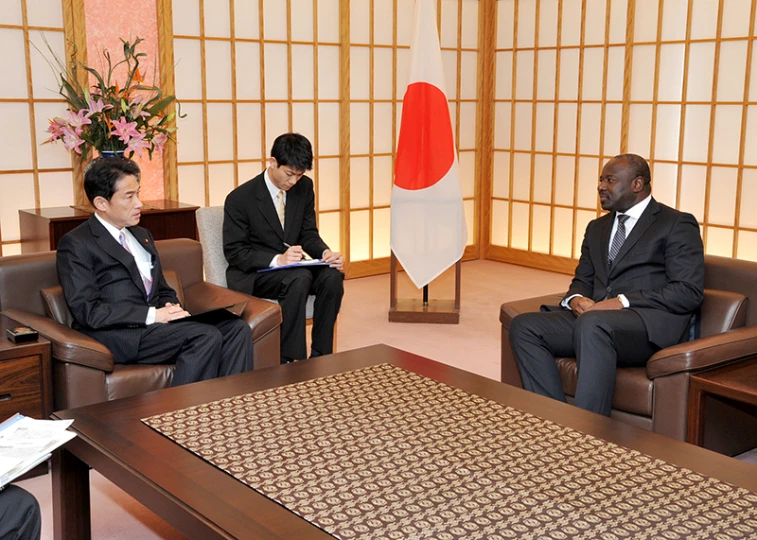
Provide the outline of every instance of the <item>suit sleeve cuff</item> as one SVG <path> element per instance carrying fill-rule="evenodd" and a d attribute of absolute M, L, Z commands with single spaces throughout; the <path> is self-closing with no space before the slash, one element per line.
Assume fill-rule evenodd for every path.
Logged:
<path fill-rule="evenodd" d="M 154 307 L 149 307 L 145 323 L 146 325 L 150 325 L 155 323 L 156 315 L 156 308 Z"/>
<path fill-rule="evenodd" d="M 621 302 L 624 308 L 628 308 L 630 307 L 630 303 L 624 294 L 619 294 L 617 297 Z"/>

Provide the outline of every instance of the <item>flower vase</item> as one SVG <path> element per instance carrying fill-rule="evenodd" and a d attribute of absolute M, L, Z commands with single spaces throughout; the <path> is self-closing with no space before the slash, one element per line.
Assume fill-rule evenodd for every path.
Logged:
<path fill-rule="evenodd" d="M 124 157 L 124 150 L 121 150 L 113 151 L 104 150 L 100 152 L 100 157 L 105 158 L 109 158 L 118 157 L 123 159 Z"/>

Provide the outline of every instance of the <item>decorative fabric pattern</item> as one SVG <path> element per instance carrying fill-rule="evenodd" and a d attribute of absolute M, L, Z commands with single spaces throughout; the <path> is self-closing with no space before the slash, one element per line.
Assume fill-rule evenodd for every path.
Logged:
<path fill-rule="evenodd" d="M 451 387 L 386 363 L 337 375 L 221 400 L 144 419 L 144 423 L 337 538 L 436 539 L 585 539 L 662 538 L 671 540 L 757 538 L 757 494 Z"/>

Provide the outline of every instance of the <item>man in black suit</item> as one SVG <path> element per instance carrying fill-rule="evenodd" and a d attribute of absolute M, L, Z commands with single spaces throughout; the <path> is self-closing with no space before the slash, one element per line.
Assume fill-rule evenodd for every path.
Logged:
<path fill-rule="evenodd" d="M 8 485 L 0 493 L 0 539 L 27 540 L 39 540 L 41 535 L 41 516 L 39 504 L 34 496 L 18 486 Z"/>
<path fill-rule="evenodd" d="M 281 343 L 281 364 L 306 358 L 306 302 L 309 294 L 316 294 L 313 319 L 311 357 L 332 353 L 334 327 L 343 295 L 342 253 L 331 251 L 319 235 L 316 223 L 313 181 L 303 173 L 312 169 L 313 154 L 310 142 L 301 134 L 289 133 L 275 138 L 268 168 L 262 173 L 235 189 L 226 197 L 223 231 L 225 257 L 229 264 L 226 275 L 229 288 L 262 298 L 278 300 L 282 310 Z M 308 257 L 323 259 L 330 266 L 296 267 L 261 273 L 257 271 L 299 262 Z"/>
<path fill-rule="evenodd" d="M 510 329 L 510 341 L 525 389 L 566 402 L 555 357 L 576 357 L 579 371 L 574 405 L 609 417 L 615 380 L 616 367 L 643 366 L 656 351 L 688 339 L 691 319 L 703 300 L 704 276 L 703 246 L 697 221 L 692 215 L 680 212 L 657 202 L 651 196 L 651 177 L 647 162 L 638 155 L 624 154 L 611 159 L 604 167 L 599 180 L 598 191 L 602 208 L 610 212 L 588 224 L 574 278 L 560 308 L 543 307 L 543 313 L 526 313 L 514 317 Z"/>
<path fill-rule="evenodd" d="M 189 315 L 179 304 L 175 291 L 166 283 L 152 235 L 138 224 L 143 206 L 139 198 L 139 167 L 132 161 L 120 158 L 99 158 L 90 164 L 85 174 L 84 189 L 95 210 L 94 216 L 61 238 L 57 253 L 57 267 L 59 279 L 76 328 L 107 346 L 113 355 L 115 362 L 125 364 L 136 363 L 149 364 L 176 363 L 173 386 L 249 371 L 252 366 L 253 345 L 250 328 L 243 320 L 235 318 L 220 321 L 213 325 L 187 321 L 170 325 L 166 323 Z"/>

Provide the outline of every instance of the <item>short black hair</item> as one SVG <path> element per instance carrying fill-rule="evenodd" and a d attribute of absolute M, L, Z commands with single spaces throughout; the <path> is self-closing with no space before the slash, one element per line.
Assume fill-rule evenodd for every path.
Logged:
<path fill-rule="evenodd" d="M 634 154 L 622 154 L 617 156 L 613 159 L 622 159 L 627 163 L 633 177 L 631 178 L 642 177 L 646 188 L 651 184 L 651 172 L 647 161 L 641 156 Z"/>
<path fill-rule="evenodd" d="M 127 176 L 134 175 L 139 182 L 141 173 L 139 166 L 132 160 L 119 157 L 111 157 L 105 158 L 99 157 L 89 163 L 85 168 L 84 189 L 90 203 L 94 205 L 94 199 L 99 196 L 110 201 L 116 190 L 116 185 L 118 181 Z"/>
<path fill-rule="evenodd" d="M 313 157 L 312 146 L 308 139 L 299 133 L 286 133 L 277 137 L 274 142 L 271 151 L 271 157 L 275 158 L 279 166 L 288 165 L 298 171 L 308 171 L 312 169 Z"/>

